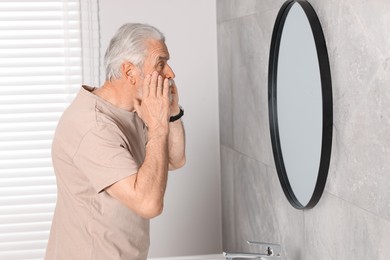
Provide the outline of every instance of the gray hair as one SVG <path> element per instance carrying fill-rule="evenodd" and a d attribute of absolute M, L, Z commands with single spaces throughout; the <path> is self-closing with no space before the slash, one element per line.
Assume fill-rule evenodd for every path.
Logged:
<path fill-rule="evenodd" d="M 128 23 L 121 26 L 111 40 L 105 54 L 104 61 L 105 73 L 106 80 L 110 81 L 113 79 L 117 79 L 121 77 L 121 66 L 124 61 L 128 61 L 140 68 L 142 67 L 146 54 L 147 48 L 146 41 L 150 39 L 160 40 L 165 42 L 165 37 L 159 30 L 152 26 L 146 24 L 134 23 Z"/>

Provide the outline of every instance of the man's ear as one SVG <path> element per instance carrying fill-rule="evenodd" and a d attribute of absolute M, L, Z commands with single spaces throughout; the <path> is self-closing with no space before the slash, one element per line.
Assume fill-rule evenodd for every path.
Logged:
<path fill-rule="evenodd" d="M 136 66 L 129 62 L 124 62 L 121 67 L 122 77 L 132 84 L 135 84 L 136 80 L 135 78 L 136 72 Z"/>

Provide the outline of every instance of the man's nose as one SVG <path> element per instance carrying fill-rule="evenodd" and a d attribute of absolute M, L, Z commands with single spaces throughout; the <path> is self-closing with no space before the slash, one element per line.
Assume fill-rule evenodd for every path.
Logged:
<path fill-rule="evenodd" d="M 165 68 L 166 70 L 164 74 L 165 78 L 175 78 L 175 74 L 172 69 L 168 64 L 166 64 L 166 68 Z"/>

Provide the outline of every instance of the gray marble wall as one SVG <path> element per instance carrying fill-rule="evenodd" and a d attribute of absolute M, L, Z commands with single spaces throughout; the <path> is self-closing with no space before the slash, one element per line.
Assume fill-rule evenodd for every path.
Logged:
<path fill-rule="evenodd" d="M 219 94 L 221 153 L 223 224 L 223 248 L 228 251 L 258 251 L 257 247 L 246 245 L 246 240 L 282 243 L 284 259 L 293 260 L 350 259 L 390 259 L 390 0 L 309 0 L 316 11 L 322 24 L 327 44 L 331 66 L 334 106 L 334 138 L 329 176 L 323 197 L 314 209 L 302 211 L 294 209 L 287 201 L 279 184 L 273 159 L 268 125 L 267 80 L 269 48 L 274 21 L 283 0 L 217 0 L 219 81 Z"/>

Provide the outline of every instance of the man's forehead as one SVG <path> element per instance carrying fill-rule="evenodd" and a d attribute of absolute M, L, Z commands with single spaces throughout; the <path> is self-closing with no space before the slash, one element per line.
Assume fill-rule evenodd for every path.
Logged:
<path fill-rule="evenodd" d="M 169 53 L 167 48 L 164 42 L 159 40 L 151 40 L 148 42 L 149 52 L 152 56 L 155 56 L 155 59 L 159 61 L 162 60 L 168 60 L 169 58 Z"/>

